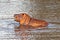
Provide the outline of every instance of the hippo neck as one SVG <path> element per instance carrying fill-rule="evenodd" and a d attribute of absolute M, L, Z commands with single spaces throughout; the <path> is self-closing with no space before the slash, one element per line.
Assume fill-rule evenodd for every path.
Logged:
<path fill-rule="evenodd" d="M 31 19 L 32 18 L 27 18 L 24 23 L 24 25 L 28 25 Z"/>

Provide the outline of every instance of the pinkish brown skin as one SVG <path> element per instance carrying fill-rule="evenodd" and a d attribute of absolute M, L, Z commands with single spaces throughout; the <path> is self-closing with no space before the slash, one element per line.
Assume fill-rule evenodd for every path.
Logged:
<path fill-rule="evenodd" d="M 14 17 L 15 17 L 15 21 L 16 21 L 23 25 L 27 25 L 31 26 L 35 28 L 41 27 L 45 27 L 48 26 L 48 22 L 47 22 L 44 20 L 40 20 L 32 18 L 27 14 L 25 13 L 21 13 L 19 14 L 15 14 Z"/>

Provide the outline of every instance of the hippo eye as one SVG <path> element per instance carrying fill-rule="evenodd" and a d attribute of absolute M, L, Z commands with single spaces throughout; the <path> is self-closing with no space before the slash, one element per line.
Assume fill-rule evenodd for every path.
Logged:
<path fill-rule="evenodd" d="M 24 15 L 23 13 L 22 15 Z"/>

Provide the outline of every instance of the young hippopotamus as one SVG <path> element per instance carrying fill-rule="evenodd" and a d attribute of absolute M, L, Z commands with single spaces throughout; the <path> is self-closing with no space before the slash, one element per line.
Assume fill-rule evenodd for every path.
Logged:
<path fill-rule="evenodd" d="M 14 15 L 15 21 L 19 22 L 21 26 L 22 25 L 28 25 L 35 28 L 41 27 L 39 28 L 44 27 L 48 26 L 48 22 L 44 21 L 46 20 L 41 20 L 30 17 L 27 13 L 19 13 L 21 14 L 16 14 Z"/>

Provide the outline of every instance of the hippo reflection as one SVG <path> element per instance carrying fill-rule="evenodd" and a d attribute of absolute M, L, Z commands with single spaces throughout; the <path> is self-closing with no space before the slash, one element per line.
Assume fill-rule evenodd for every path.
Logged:
<path fill-rule="evenodd" d="M 25 30 L 30 31 L 29 29 L 31 28 L 31 29 L 33 28 L 25 25 L 21 25 L 17 27 L 15 27 L 15 32 L 17 37 L 21 38 L 23 40 L 28 40 L 31 36 L 30 37 L 30 32 L 25 32 L 27 31 Z"/>

